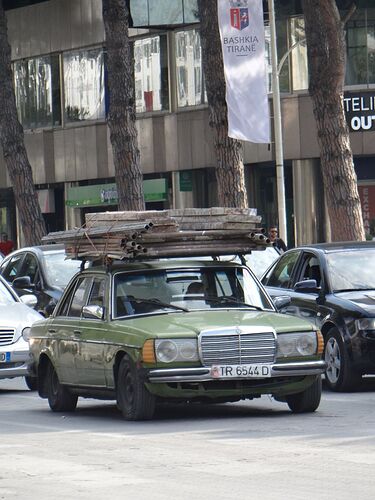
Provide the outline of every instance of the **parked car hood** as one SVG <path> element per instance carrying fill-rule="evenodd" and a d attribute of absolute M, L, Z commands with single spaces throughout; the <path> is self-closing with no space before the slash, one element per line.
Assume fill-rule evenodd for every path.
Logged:
<path fill-rule="evenodd" d="M 347 292 L 340 292 L 335 295 L 342 300 L 347 300 L 351 302 L 356 306 L 364 310 L 366 314 L 375 315 L 375 289 L 373 290 L 366 290 L 360 291 L 362 290 Z"/>
<path fill-rule="evenodd" d="M 30 326 L 36 321 L 43 319 L 43 316 L 33 309 L 19 302 L 15 302 L 8 304 L 4 305 L 0 305 L 0 321 L 1 325 L 5 325 L 7 327 L 18 327 L 19 325 Z"/>
<path fill-rule="evenodd" d="M 180 335 L 196 336 L 201 330 L 210 329 L 220 329 L 228 327 L 239 327 L 252 326 L 256 328 L 263 326 L 272 328 L 279 332 L 303 331 L 312 330 L 313 328 L 311 323 L 296 317 L 288 315 L 265 311 L 223 310 L 217 311 L 212 310 L 208 311 L 197 311 L 186 313 L 173 313 L 153 315 L 131 319 L 122 320 L 118 320 L 114 322 L 119 329 L 123 328 L 127 332 L 133 330 L 133 333 L 141 332 L 152 337 L 164 337 Z"/>

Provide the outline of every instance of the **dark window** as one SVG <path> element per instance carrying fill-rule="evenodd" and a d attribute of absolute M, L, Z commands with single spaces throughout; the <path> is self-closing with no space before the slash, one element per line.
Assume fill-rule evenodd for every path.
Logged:
<path fill-rule="evenodd" d="M 289 282 L 294 268 L 296 263 L 299 256 L 299 252 L 291 252 L 282 257 L 278 262 L 267 275 L 263 283 L 268 286 L 284 288 L 288 288 Z"/>
<path fill-rule="evenodd" d="M 24 276 L 29 276 L 32 284 L 34 284 L 38 283 L 39 279 L 39 269 L 38 262 L 35 256 L 29 253 L 25 257 L 21 272 L 23 277 Z"/>
<path fill-rule="evenodd" d="M 106 280 L 103 278 L 95 278 L 93 284 L 88 302 L 88 305 L 96 305 L 104 308 L 105 304 L 106 290 Z"/>
<path fill-rule="evenodd" d="M 2 277 L 9 282 L 13 282 L 13 281 L 16 277 L 20 276 L 19 272 L 20 272 L 21 267 L 24 256 L 24 254 L 18 254 L 11 258 L 9 262 L 6 265 L 5 269 L 2 273 Z"/>
<path fill-rule="evenodd" d="M 315 279 L 317 283 L 317 287 L 321 285 L 321 273 L 319 263 L 317 257 L 311 254 L 307 254 L 304 258 L 303 266 L 302 267 L 301 280 L 306 280 Z"/>

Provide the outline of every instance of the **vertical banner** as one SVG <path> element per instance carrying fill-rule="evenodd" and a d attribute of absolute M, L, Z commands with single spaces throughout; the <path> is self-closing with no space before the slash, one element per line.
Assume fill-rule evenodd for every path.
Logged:
<path fill-rule="evenodd" d="M 226 85 L 226 98 L 228 110 L 228 134 L 231 138 L 258 143 L 270 143 L 270 119 L 267 89 L 265 50 L 265 43 L 262 0 L 218 0 L 218 19 L 223 56 Z"/>

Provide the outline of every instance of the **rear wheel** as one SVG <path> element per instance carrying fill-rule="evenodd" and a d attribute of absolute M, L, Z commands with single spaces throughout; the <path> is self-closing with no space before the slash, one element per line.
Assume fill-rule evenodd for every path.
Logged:
<path fill-rule="evenodd" d="M 310 386 L 304 391 L 300 393 L 295 394 L 285 397 L 286 401 L 290 409 L 294 413 L 303 413 L 314 412 L 318 407 L 320 403 L 322 390 L 322 382 L 320 374 L 311 386 Z"/>
<path fill-rule="evenodd" d="M 121 361 L 119 368 L 117 382 L 117 400 L 118 406 L 126 420 L 136 421 L 137 420 L 149 420 L 153 418 L 155 410 L 155 398 L 146 388 L 143 381 L 139 377 L 137 370 L 133 362 L 128 357 L 124 357 Z"/>
<path fill-rule="evenodd" d="M 28 388 L 32 391 L 36 391 L 38 388 L 38 382 L 37 377 L 25 376 L 25 381 Z"/>
<path fill-rule="evenodd" d="M 347 391 L 354 390 L 359 384 L 361 380 L 361 375 L 352 368 L 348 353 L 338 328 L 332 328 L 327 334 L 325 342 L 324 358 L 327 364 L 327 368 L 325 374 L 326 383 L 329 389 L 333 391 Z"/>
<path fill-rule="evenodd" d="M 46 386 L 48 402 L 51 409 L 56 412 L 67 412 L 74 411 L 76 407 L 78 397 L 70 392 L 68 388 L 60 384 L 56 371 L 52 364 L 53 363 L 49 363 L 46 374 Z"/>

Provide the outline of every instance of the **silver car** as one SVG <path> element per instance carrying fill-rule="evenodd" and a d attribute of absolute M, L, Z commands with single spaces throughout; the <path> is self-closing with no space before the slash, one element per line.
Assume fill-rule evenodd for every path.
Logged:
<path fill-rule="evenodd" d="M 25 295 L 20 298 L 0 276 L 0 379 L 25 376 L 26 383 L 31 390 L 36 389 L 36 380 L 28 376 L 28 371 L 27 367 L 29 358 L 28 334 L 33 323 L 43 318 L 39 313 L 31 308 L 36 305 L 37 298 L 33 295 Z"/>

